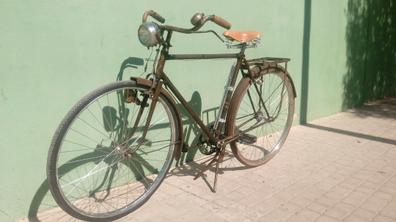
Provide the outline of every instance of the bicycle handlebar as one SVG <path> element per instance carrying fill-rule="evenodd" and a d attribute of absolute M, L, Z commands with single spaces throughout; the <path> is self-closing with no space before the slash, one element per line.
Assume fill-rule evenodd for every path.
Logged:
<path fill-rule="evenodd" d="M 152 10 L 148 10 L 150 11 L 147 11 L 143 14 L 142 23 L 146 22 L 149 15 L 150 16 L 152 17 L 161 23 L 164 23 L 165 21 L 165 19 L 160 15 L 156 12 Z"/>
<path fill-rule="evenodd" d="M 204 16 L 203 13 L 198 13 L 193 16 L 200 14 L 200 20 L 196 22 L 196 23 L 192 28 L 188 29 L 174 26 L 166 25 L 162 25 L 160 26 L 162 29 L 176 31 L 176 32 L 187 33 L 187 34 L 196 32 L 197 31 L 209 20 L 222 27 L 226 29 L 230 29 L 231 28 L 231 24 L 229 22 L 222 18 L 218 16 L 214 15 Z M 142 21 L 143 23 L 147 21 L 148 16 L 152 17 L 161 23 L 165 23 L 165 19 L 160 15 L 156 12 L 152 10 L 148 10 L 150 11 L 146 11 L 143 15 Z"/>

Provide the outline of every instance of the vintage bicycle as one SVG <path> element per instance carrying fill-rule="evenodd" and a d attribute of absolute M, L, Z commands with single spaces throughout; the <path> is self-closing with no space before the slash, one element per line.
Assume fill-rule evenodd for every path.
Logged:
<path fill-rule="evenodd" d="M 53 137 L 48 156 L 47 175 L 51 192 L 58 205 L 69 214 L 79 219 L 91 221 L 105 221 L 114 220 L 132 212 L 140 207 L 150 198 L 160 185 L 171 166 L 173 159 L 179 159 L 182 152 L 188 152 L 188 146 L 183 140 L 183 130 L 179 110 L 175 107 L 176 100 L 186 109 L 190 116 L 202 131 L 197 144 L 204 155 L 212 155 L 206 167 L 215 166 L 214 188 L 216 185 L 219 163 L 223 161 L 226 146 L 230 146 L 233 154 L 240 162 L 250 167 L 260 166 L 272 158 L 279 150 L 285 141 L 292 124 L 296 94 L 293 82 L 287 70 L 289 59 L 268 57 L 252 59 L 245 58 L 245 49 L 256 47 L 260 40 L 260 33 L 255 31 L 230 31 L 231 24 L 219 16 L 197 13 L 191 18 L 192 28 L 188 29 L 162 24 L 166 20 L 157 13 L 151 10 L 144 13 L 138 32 L 139 40 L 143 45 L 156 51 L 152 72 L 145 78 L 132 77 L 129 81 L 120 81 L 103 86 L 91 92 L 75 104 L 61 122 Z M 195 113 L 186 100 L 164 72 L 165 64 L 167 60 L 189 60 L 192 59 L 234 59 L 235 61 L 227 80 L 223 97 L 220 103 L 218 115 L 213 123 L 205 124 L 200 117 L 200 113 Z M 173 33 L 196 34 L 212 33 L 228 47 L 240 49 L 238 53 L 212 54 L 170 54 L 171 41 Z M 228 30 L 223 33 L 223 37 L 213 30 L 200 30 L 208 20 Z M 147 21 L 150 17 L 159 22 Z M 240 82 L 236 84 L 240 72 Z"/>

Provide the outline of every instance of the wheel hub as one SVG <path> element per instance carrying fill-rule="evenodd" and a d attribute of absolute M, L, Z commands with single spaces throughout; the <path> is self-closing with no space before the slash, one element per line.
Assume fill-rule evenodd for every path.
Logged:
<path fill-rule="evenodd" d="M 118 145 L 118 146 L 113 149 L 115 149 L 115 153 L 118 154 L 118 155 L 123 157 L 123 159 L 128 159 L 128 158 L 132 157 L 133 153 L 138 149 L 129 149 L 128 147 L 124 146 L 122 146 Z"/>
<path fill-rule="evenodd" d="M 262 111 L 257 111 L 255 114 L 255 118 L 257 122 L 260 122 L 265 120 L 265 119 L 264 115 Z"/>

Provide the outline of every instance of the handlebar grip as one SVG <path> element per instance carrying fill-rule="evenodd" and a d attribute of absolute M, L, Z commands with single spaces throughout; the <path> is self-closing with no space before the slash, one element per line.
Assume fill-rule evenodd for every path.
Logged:
<path fill-rule="evenodd" d="M 212 21 L 218 25 L 226 29 L 230 29 L 231 28 L 231 24 L 229 22 L 222 18 L 218 16 L 214 15 L 213 16 Z"/>
<path fill-rule="evenodd" d="M 166 22 L 165 21 L 165 18 L 164 18 L 156 12 L 154 11 L 152 11 L 153 13 L 154 14 L 150 15 L 158 21 L 162 23 Z"/>
<path fill-rule="evenodd" d="M 165 19 L 160 15 L 156 12 L 152 10 L 148 10 L 150 11 L 146 11 L 143 15 L 142 23 L 143 21 L 143 23 L 146 22 L 148 16 L 151 16 L 152 17 L 161 23 L 164 23 L 165 21 Z"/>

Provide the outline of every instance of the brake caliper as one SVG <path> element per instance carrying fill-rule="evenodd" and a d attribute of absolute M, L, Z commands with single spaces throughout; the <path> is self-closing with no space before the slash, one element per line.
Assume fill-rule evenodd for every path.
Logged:
<path fill-rule="evenodd" d="M 125 91 L 124 89 L 124 94 L 125 102 L 128 103 L 135 103 L 139 105 L 140 105 L 141 101 L 137 98 L 137 91 L 132 89 L 126 89 Z"/>

